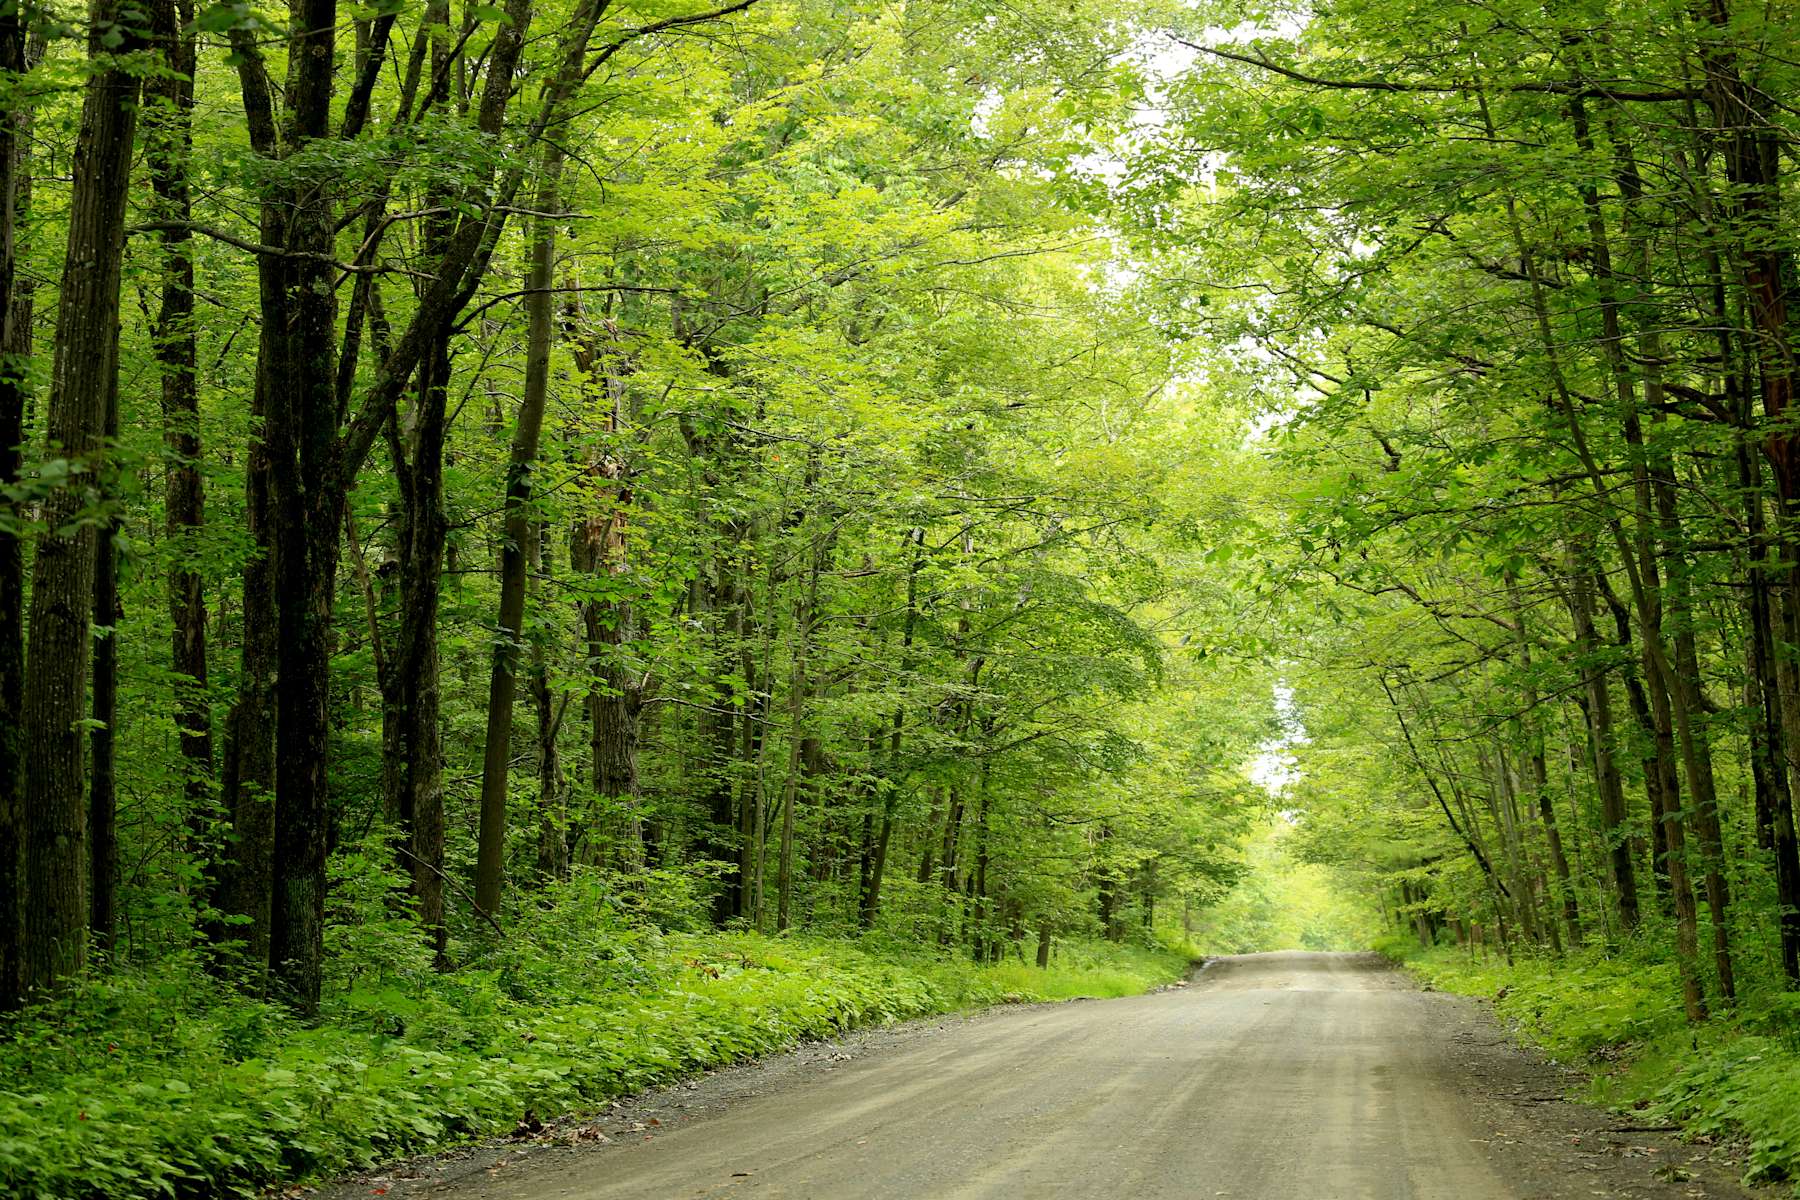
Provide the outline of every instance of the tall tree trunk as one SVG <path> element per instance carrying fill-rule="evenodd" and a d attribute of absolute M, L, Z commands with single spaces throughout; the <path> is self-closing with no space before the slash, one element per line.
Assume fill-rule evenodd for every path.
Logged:
<path fill-rule="evenodd" d="M 939 943 L 948 947 L 953 941 L 955 901 L 959 886 L 959 854 L 966 803 L 964 789 L 959 781 L 950 784 L 944 830 L 939 881 L 943 892 L 944 918 L 939 929 Z"/>
<path fill-rule="evenodd" d="M 876 818 L 883 790 L 879 767 L 884 727 L 877 725 L 869 727 L 865 736 L 865 757 L 858 793 L 862 806 L 858 852 L 857 888 L 853 901 L 854 914 L 859 920 L 864 900 L 870 893 L 877 839 Z"/>
<path fill-rule="evenodd" d="M 705 799 L 710 822 L 707 852 L 710 857 L 726 864 L 714 902 L 714 921 L 721 925 L 744 912 L 746 904 L 746 877 L 741 868 L 737 813 L 732 765 L 736 758 L 736 720 L 728 698 L 716 694 L 702 716 L 701 737 L 707 753 Z M 741 621 L 736 611 L 739 601 L 731 555 L 727 549 L 715 554 L 709 588 L 699 584 L 698 589 L 708 593 L 707 607 L 713 617 L 712 657 L 718 679 L 726 678 L 735 671 L 736 639 L 741 637 Z"/>
<path fill-rule="evenodd" d="M 530 684 L 536 721 L 536 754 L 539 825 L 536 870 L 539 880 L 544 882 L 567 879 L 570 870 L 565 785 L 558 750 L 559 717 L 550 684 L 548 665 L 542 648 L 533 648 Z"/>
<path fill-rule="evenodd" d="M 387 809 L 399 826 L 400 867 L 410 876 L 409 888 L 439 971 L 448 969 L 444 881 L 445 834 L 442 777 L 441 702 L 439 688 L 438 620 L 448 527 L 443 508 L 443 472 L 449 421 L 448 400 L 451 366 L 448 326 L 429 328 L 418 364 L 412 408 L 405 419 L 388 422 L 389 453 L 399 496 L 396 548 L 397 631 L 387 649 L 384 688 L 384 780 L 388 788 Z M 433 79 L 445 77 L 450 69 L 449 0 L 430 0 L 424 19 Z M 424 245 L 428 259 L 441 259 L 455 231 L 455 217 L 440 215 L 425 220 Z M 428 207 L 443 209 L 449 197 L 428 194 Z M 430 283 L 421 281 L 416 291 L 422 303 Z M 366 299 L 379 302 L 373 280 Z"/>
<path fill-rule="evenodd" d="M 89 58 L 98 68 L 87 82 L 73 166 L 66 259 L 62 274 L 53 371 L 47 406 L 50 451 L 83 471 L 47 497 L 33 566 L 22 719 L 23 729 L 26 886 L 24 980 L 27 986 L 48 986 L 85 964 L 88 927 L 89 853 L 81 726 L 90 652 L 90 624 L 98 539 L 94 523 L 73 518 L 96 501 L 94 481 L 105 476 L 103 438 L 108 398 L 116 387 L 120 279 L 124 225 L 139 92 L 138 75 L 114 56 L 140 48 L 142 31 L 133 22 L 122 24 L 119 0 L 94 0 L 90 10 Z M 106 44 L 122 32 L 123 45 Z"/>
<path fill-rule="evenodd" d="M 1610 590 L 1603 575 L 1596 571 L 1589 576 L 1598 592 L 1605 597 L 1615 630 L 1614 643 L 1629 656 L 1621 663 L 1620 672 L 1634 721 L 1640 730 L 1645 747 L 1640 764 L 1650 816 L 1650 859 L 1652 883 L 1659 910 L 1666 915 L 1673 915 L 1673 903 L 1668 879 L 1666 834 L 1663 822 L 1664 779 L 1673 775 L 1674 767 L 1664 750 L 1673 743 L 1660 737 L 1639 666 L 1645 661 L 1642 652 L 1636 652 L 1629 611 Z M 1633 850 L 1634 855 L 1643 852 L 1640 847 Z"/>
<path fill-rule="evenodd" d="M 23 716 L 25 603 L 23 546 L 10 521 L 0 521 L 0 1012 L 14 1008 L 23 996 L 25 841 Z M 32 347 L 33 288 L 17 274 L 19 242 L 31 192 L 29 146 L 30 108 L 21 105 L 0 115 L 0 488 L 10 485 L 20 477 Z M 0 3 L 0 83 L 12 88 L 30 67 L 30 38 L 22 18 L 22 0 Z"/>
<path fill-rule="evenodd" d="M 544 214 L 534 219 L 526 288 L 527 340 L 526 375 L 510 449 L 505 488 L 504 529 L 501 548 L 499 613 L 492 656 L 484 744 L 475 900 L 487 912 L 499 906 L 505 873 L 503 859 L 511 753 L 512 717 L 520 659 L 529 561 L 539 532 L 532 505 L 555 331 L 552 290 L 556 255 L 556 226 L 554 218 Z M 535 205 L 541 214 L 555 213 L 559 203 L 562 150 L 554 142 L 545 151 Z M 554 719 L 539 705 L 540 807 L 548 814 L 561 799 L 544 794 L 545 734 Z M 560 875 L 567 867 L 565 840 L 563 853 L 539 858 L 540 873 Z M 534 698 L 539 675 L 548 686 L 547 669 L 538 670 L 541 650 L 534 652 Z M 554 739 L 552 734 L 548 764 L 554 764 Z M 565 837 L 559 825 L 555 838 Z"/>
<path fill-rule="evenodd" d="M 269 965 L 273 894 L 275 775 L 274 735 L 276 715 L 274 685 L 278 651 L 273 559 L 270 463 L 265 440 L 256 436 L 250 444 L 245 474 L 245 521 L 253 552 L 243 567 L 241 593 L 241 639 L 237 694 L 226 720 L 219 800 L 230 827 L 216 903 L 223 914 L 239 918 L 238 924 L 220 924 L 214 935 L 226 944 L 241 942 L 240 964 L 254 984 L 260 982 Z M 267 410 L 266 387 L 260 369 L 252 403 L 252 418 L 259 420 Z"/>
<path fill-rule="evenodd" d="M 210 704 L 208 700 L 207 615 L 203 576 L 195 564 L 199 552 L 195 541 L 205 524 L 194 312 L 195 271 L 192 244 L 189 176 L 196 59 L 191 2 L 160 0 L 153 9 L 156 32 L 163 42 L 165 72 L 146 79 L 145 153 L 156 198 L 154 212 L 162 230 L 162 285 L 152 341 L 160 369 L 164 444 L 167 457 L 165 480 L 165 531 L 176 555 L 169 572 L 168 597 L 172 628 L 171 665 L 176 680 L 175 713 L 183 762 L 187 819 L 198 852 L 212 808 L 213 753 Z"/>
<path fill-rule="evenodd" d="M 922 887 L 930 882 L 935 869 L 939 835 L 939 827 L 945 810 L 944 789 L 930 786 L 927 790 L 930 797 L 930 804 L 920 843 L 920 860 L 914 881 Z"/>
<path fill-rule="evenodd" d="M 1104 938 L 1109 941 L 1119 941 L 1122 932 L 1117 918 L 1118 880 L 1114 867 L 1104 859 L 1106 842 L 1113 836 L 1110 827 L 1104 822 L 1098 826 L 1094 840 L 1094 851 L 1098 860 L 1095 867 L 1096 895 L 1096 915 Z"/>
<path fill-rule="evenodd" d="M 625 446 L 633 434 L 627 377 L 631 368 L 618 326 L 604 320 L 598 329 L 581 327 L 579 307 L 570 305 L 577 364 L 587 381 L 592 410 L 604 420 L 605 446 L 594 451 L 586 469 L 593 509 L 576 523 L 572 539 L 572 567 L 593 579 L 594 594 L 581 603 L 587 652 L 590 759 L 595 794 L 604 811 L 616 814 L 601 833 L 613 863 L 634 872 L 646 864 L 638 760 L 644 683 L 633 661 L 636 618 L 634 605 L 624 593 L 629 569 L 630 510 L 634 497 Z"/>
<path fill-rule="evenodd" d="M 1736 989 L 1729 929 L 1729 891 L 1725 876 L 1725 854 L 1710 741 L 1701 715 L 1709 708 L 1702 691 L 1682 532 L 1676 506 L 1672 464 L 1661 454 L 1653 454 L 1651 463 L 1652 485 L 1667 565 L 1665 592 L 1674 641 L 1673 684 L 1679 700 L 1676 707 L 1684 772 L 1693 804 L 1693 826 L 1712 931 L 1713 959 L 1720 995 L 1728 1003 L 1735 1001 Z"/>
<path fill-rule="evenodd" d="M 335 272 L 331 265 L 336 220 L 328 168 L 295 174 L 277 202 L 285 207 L 283 248 L 290 253 L 272 256 L 278 291 L 277 325 L 265 427 L 271 462 L 271 518 L 277 617 L 274 866 L 270 951 L 272 974 L 284 998 L 306 1016 L 317 1011 L 321 986 L 329 811 L 328 786 L 331 625 L 345 499 L 335 372 Z M 330 135 L 337 0 L 295 0 L 290 30 L 286 97 L 291 151 Z"/>
<path fill-rule="evenodd" d="M 1579 946 L 1583 940 L 1579 903 L 1549 789 L 1545 745 L 1538 690 L 1532 672 L 1531 648 L 1525 608 L 1519 595 L 1516 580 L 1509 577 L 1507 583 L 1515 623 L 1520 669 L 1523 682 L 1522 701 L 1527 773 L 1527 782 L 1541 820 L 1561 902 L 1563 920 L 1571 946 Z"/>
<path fill-rule="evenodd" d="M 1775 790 L 1776 806 L 1771 815 L 1771 835 L 1777 862 L 1788 862 L 1790 885 L 1779 887 L 1784 965 L 1791 955 L 1790 944 L 1800 950 L 1800 857 L 1796 853 L 1797 840 L 1793 798 L 1800 785 L 1800 660 L 1787 648 L 1800 644 L 1800 582 L 1794 581 L 1779 590 L 1776 619 L 1782 644 L 1774 647 L 1777 686 L 1781 703 L 1783 740 L 1785 744 L 1785 786 Z M 1800 985 L 1800 960 L 1789 980 Z"/>
<path fill-rule="evenodd" d="M 396 791 L 389 804 L 400 820 L 404 867 L 439 969 L 447 969 L 444 883 L 444 819 L 441 768 L 442 760 L 437 631 L 447 526 L 442 489 L 450 361 L 447 338 L 439 336 L 421 358 L 415 406 L 405 446 L 397 436 L 390 451 L 399 480 L 398 635 L 390 644 L 384 718 L 394 729 L 383 741 L 392 749 L 391 784 Z"/>
<path fill-rule="evenodd" d="M 824 540 L 815 535 L 806 589 L 795 605 L 795 623 L 792 667 L 789 682 L 789 752 L 781 799 L 782 812 L 777 874 L 777 932 L 788 930 L 791 921 L 795 812 L 798 803 L 801 778 L 807 762 L 806 709 L 809 689 L 807 669 L 817 609 L 819 581 L 824 564 Z M 808 470 L 808 491 L 817 486 L 815 465 Z"/>
<path fill-rule="evenodd" d="M 274 872 L 270 951 L 273 974 L 285 996 L 303 1015 L 316 1014 L 321 978 L 328 808 L 327 780 L 332 605 L 346 497 L 377 435 L 393 420 L 395 403 L 486 272 L 524 170 L 507 170 L 496 185 L 466 188 L 460 199 L 479 211 L 458 218 L 404 334 L 393 342 L 354 417 L 348 412 L 335 368 L 333 156 L 300 153 L 331 133 L 336 0 L 295 0 L 290 27 L 284 139 L 275 135 L 273 95 L 256 42 L 242 29 L 232 33 L 253 147 L 265 158 L 286 153 L 290 165 L 264 205 L 259 271 L 264 339 L 258 370 L 266 397 L 265 441 L 269 456 L 269 508 L 277 605 Z M 470 97 L 474 128 L 489 139 L 500 137 L 531 15 L 530 0 L 510 0 L 487 53 L 481 95 Z M 595 10 L 584 2 L 563 38 L 563 59 L 545 92 L 527 139 L 538 137 L 579 82 Z M 343 139 L 359 136 L 379 57 L 370 55 L 344 107 Z"/>
<path fill-rule="evenodd" d="M 973 877 L 973 922 L 972 953 L 977 962 L 985 959 L 984 949 L 991 945 L 997 949 L 1000 941 L 990 928 L 992 912 L 989 884 L 990 846 L 990 796 L 988 759 L 984 757 L 977 784 L 978 792 L 975 839 L 976 862 Z"/>
<path fill-rule="evenodd" d="M 89 844 L 89 927 L 95 948 L 110 954 L 116 942 L 118 858 L 116 744 L 118 681 L 117 625 L 120 614 L 118 541 L 122 525 L 116 506 L 101 526 L 97 540 L 93 595 L 93 621 L 98 635 L 94 638 L 90 705 L 88 818 Z M 119 432 L 119 401 L 116 371 L 105 398 L 104 444 L 108 453 L 116 446 Z M 109 494 L 116 490 L 110 465 L 101 475 L 101 487 Z"/>
<path fill-rule="evenodd" d="M 882 781 L 882 806 L 869 869 L 859 908 L 859 927 L 865 931 L 872 929 L 879 917 L 881 890 L 890 848 L 901 772 L 900 755 L 903 742 L 905 707 L 903 702 L 895 706 L 889 742 L 887 778 Z M 923 527 L 914 527 L 907 532 L 906 542 L 911 548 L 905 592 L 905 612 L 897 683 L 903 687 L 909 682 L 913 668 L 912 650 L 918 611 L 918 576 L 924 565 Z"/>
<path fill-rule="evenodd" d="M 737 822 L 740 875 L 744 882 L 744 910 L 740 915 L 750 918 L 753 927 L 760 928 L 763 905 L 763 876 L 766 845 L 766 827 L 763 814 L 763 769 L 771 686 L 766 664 L 772 642 L 773 612 L 768 620 L 758 619 L 754 598 L 755 586 L 752 541 L 743 546 L 742 576 L 744 581 L 738 608 L 740 663 L 747 701 L 742 707 L 738 755 L 743 768 L 740 776 L 737 803 Z M 776 589 L 772 578 L 766 596 L 772 606 Z"/>
<path fill-rule="evenodd" d="M 1800 450 L 1791 427 L 1796 365 L 1788 303 L 1793 271 L 1791 240 L 1782 230 L 1781 135 L 1771 117 L 1772 99 L 1764 88 L 1744 79 L 1731 33 L 1732 15 L 1728 0 L 1702 0 L 1694 6 L 1713 31 L 1701 54 L 1714 129 L 1725 147 L 1724 166 L 1732 191 L 1724 205 L 1735 222 L 1734 260 L 1749 326 L 1747 340 L 1753 352 L 1755 387 L 1761 402 L 1766 439 L 1764 450 L 1772 464 L 1780 534 L 1790 565 L 1800 544 Z M 1769 835 L 1775 854 L 1784 969 L 1791 985 L 1800 985 L 1800 851 L 1796 847 L 1793 795 L 1800 782 L 1800 668 L 1794 662 L 1793 639 L 1800 630 L 1800 566 L 1789 565 L 1780 601 L 1785 645 L 1771 645 L 1782 704 L 1787 771 L 1780 785 L 1770 789 Z M 1748 489 L 1746 501 L 1760 508 L 1752 530 L 1753 548 L 1762 525 L 1759 493 Z M 1753 570 L 1752 593 L 1756 593 L 1758 572 Z M 1747 412 L 1739 422 L 1748 428 Z"/>
<path fill-rule="evenodd" d="M 1635 866 L 1627 825 L 1627 804 L 1616 756 L 1611 697 L 1605 673 L 1596 660 L 1599 650 L 1590 572 L 1584 555 L 1571 550 L 1567 600 L 1573 623 L 1585 698 L 1583 708 L 1600 807 L 1601 824 L 1621 926 L 1627 931 L 1634 930 L 1641 920 L 1635 874 Z"/>

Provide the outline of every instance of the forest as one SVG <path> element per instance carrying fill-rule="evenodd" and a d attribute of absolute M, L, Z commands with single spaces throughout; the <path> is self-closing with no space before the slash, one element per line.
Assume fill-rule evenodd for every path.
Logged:
<path fill-rule="evenodd" d="M 0 1 L 0 1189 L 36 1197 L 234 1194 L 395 1159 L 850 1026 L 1009 1000 L 1129 993 L 1176 979 L 1202 953 L 1377 946 L 1444 988 L 1503 993 L 1501 1009 L 1551 1048 L 1628 1063 L 1595 1086 L 1746 1146 L 1753 1175 L 1800 1173 L 1800 418 L 1795 415 L 1800 9 L 1734 0 L 1061 0 L 288 0 Z"/>

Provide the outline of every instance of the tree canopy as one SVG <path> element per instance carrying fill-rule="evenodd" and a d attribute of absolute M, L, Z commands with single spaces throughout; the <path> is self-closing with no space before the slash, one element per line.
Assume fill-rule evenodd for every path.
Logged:
<path fill-rule="evenodd" d="M 493 969 L 511 939 L 585 895 L 646 928 L 799 931 L 1046 962 L 1059 938 L 1356 941 L 1377 914 L 1434 939 L 1534 955 L 1642 953 L 1670 961 L 1691 1021 L 1800 983 L 1800 589 L 1792 327 L 1796 13 L 1717 0 L 1055 4 L 507 0 L 506 4 L 0 2 L 0 995 L 11 1007 L 87 979 L 173 961 L 314 1020 L 388 931 L 442 974 Z"/>

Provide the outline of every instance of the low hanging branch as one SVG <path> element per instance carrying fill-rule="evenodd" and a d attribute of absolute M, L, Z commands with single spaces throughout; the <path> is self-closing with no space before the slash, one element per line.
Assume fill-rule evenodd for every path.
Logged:
<path fill-rule="evenodd" d="M 1177 44 L 1214 57 L 1247 65 L 1311 86 L 1337 90 L 1377 91 L 1395 93 L 1455 94 L 1477 92 L 1477 85 L 1452 81 L 1407 81 L 1383 79 L 1334 79 L 1315 75 L 1271 61 L 1262 55 L 1241 53 L 1176 38 Z M 1705 97 L 1703 90 L 1695 88 L 1644 90 L 1608 86 L 1590 81 L 1576 82 L 1550 80 L 1521 82 L 1486 86 L 1485 90 L 1509 93 L 1531 93 L 1652 103 L 1697 101 Z"/>
<path fill-rule="evenodd" d="M 504 931 L 494 916 L 479 904 L 463 885 L 436 865 L 421 858 L 405 846 L 396 844 L 394 848 L 408 859 L 426 868 L 452 889 L 470 905 L 471 909 L 487 923 L 498 936 L 505 937 Z"/>

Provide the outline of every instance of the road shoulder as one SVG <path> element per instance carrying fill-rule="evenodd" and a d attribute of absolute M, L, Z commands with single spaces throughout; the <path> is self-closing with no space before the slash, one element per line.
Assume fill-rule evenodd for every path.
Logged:
<path fill-rule="evenodd" d="M 1695 1197 L 1772 1200 L 1781 1192 L 1771 1188 L 1748 1189 L 1740 1183 L 1741 1167 L 1731 1147 L 1682 1141 L 1673 1129 L 1570 1100 L 1588 1078 L 1581 1070 L 1553 1061 L 1509 1035 L 1485 999 L 1433 992 L 1425 995 L 1442 1014 L 1441 1025 L 1448 1040 L 1447 1056 L 1467 1106 L 1469 1121 L 1498 1170 L 1532 1200 L 1603 1196 L 1672 1200 Z"/>

